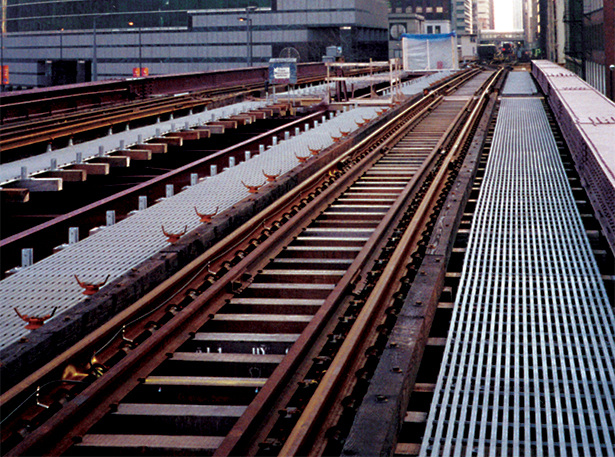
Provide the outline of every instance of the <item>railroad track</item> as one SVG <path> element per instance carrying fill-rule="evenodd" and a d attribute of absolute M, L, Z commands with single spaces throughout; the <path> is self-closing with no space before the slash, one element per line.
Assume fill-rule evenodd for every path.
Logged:
<path fill-rule="evenodd" d="M 2 396 L 4 415 L 2 446 L 7 455 L 49 454 L 212 454 L 295 454 L 326 447 L 326 428 L 336 419 L 326 411 L 341 411 L 341 400 L 362 381 L 349 375 L 374 357 L 369 348 L 386 336 L 377 327 L 392 312 L 389 303 L 401 297 L 417 271 L 411 264 L 419 262 L 435 218 L 463 158 L 465 145 L 496 77 L 473 73 L 461 75 L 480 89 L 476 97 L 446 97 L 447 87 L 410 107 L 404 108 L 382 127 L 214 247 L 91 336 Z"/>
<path fill-rule="evenodd" d="M 64 147 L 70 139 L 76 143 L 107 135 L 110 130 L 124 130 L 128 125 L 132 128 L 153 123 L 159 118 L 191 111 L 198 113 L 212 106 L 221 106 L 249 96 L 262 89 L 263 82 L 234 85 L 218 89 L 206 89 L 183 94 L 137 100 L 109 106 L 35 119 L 28 121 L 15 122 L 4 124 L 0 129 L 0 148 L 3 152 L 1 161 L 4 163 L 44 152 L 50 144 L 53 148 Z M 298 85 L 322 82 L 323 76 L 299 78 Z M 361 70 L 352 70 L 350 74 L 360 74 Z"/>

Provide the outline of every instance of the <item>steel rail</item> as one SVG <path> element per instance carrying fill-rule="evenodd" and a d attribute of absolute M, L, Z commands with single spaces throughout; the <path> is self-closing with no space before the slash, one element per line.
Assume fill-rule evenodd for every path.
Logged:
<path fill-rule="evenodd" d="M 49 143 L 60 138 L 68 137 L 85 132 L 103 128 L 109 128 L 115 125 L 177 111 L 184 109 L 190 109 L 199 106 L 208 105 L 212 100 L 171 100 L 158 101 L 155 106 L 126 113 L 127 108 L 123 106 L 120 113 L 88 116 L 85 121 L 81 115 L 78 122 L 67 125 L 60 125 L 50 128 L 45 126 L 44 130 L 37 132 L 29 132 L 18 137 L 6 138 L 0 140 L 0 148 L 5 152 L 15 149 L 45 142 Z"/>
<path fill-rule="evenodd" d="M 91 345 L 103 341 L 149 306 L 158 297 L 167 295 L 182 284 L 189 278 L 222 253 L 230 250 L 237 243 L 237 239 L 243 239 L 268 220 L 273 220 L 295 203 L 298 198 L 310 191 L 337 169 L 338 164 L 346 160 L 358 149 L 357 145 L 296 186 L 292 190 L 285 194 L 230 234 L 218 242 L 176 274 L 166 280 L 146 295 L 88 337 L 88 341 L 84 340 L 55 359 L 52 364 L 48 364 L 29 376 L 23 381 L 0 396 L 0 404 L 5 404 L 12 401 L 19 393 L 31 388 L 59 367 L 64 367 L 71 359 L 79 358 L 80 354 L 85 354 Z M 370 140 L 366 139 L 364 144 Z"/>
<path fill-rule="evenodd" d="M 389 303 L 396 289 L 395 284 L 400 280 L 400 273 L 409 262 L 409 257 L 416 249 L 424 227 L 437 199 L 441 196 L 444 184 L 450 173 L 449 164 L 456 159 L 462 146 L 468 139 L 468 133 L 478 121 L 480 112 L 484 103 L 477 103 L 473 100 L 469 100 L 465 109 L 469 109 L 473 105 L 472 112 L 464 124 L 453 145 L 449 150 L 427 192 L 386 267 L 380 279 L 375 286 L 337 355 L 330 366 L 300 418 L 280 452 L 281 456 L 304 455 L 319 455 L 319 453 L 311 454 L 307 446 L 314 447 L 313 432 L 322 423 L 325 405 L 341 390 L 340 385 L 347 381 L 349 375 L 348 368 L 356 355 L 356 347 L 366 339 L 366 335 L 373 327 L 373 319 L 377 312 Z M 485 97 L 488 89 L 480 96 Z"/>

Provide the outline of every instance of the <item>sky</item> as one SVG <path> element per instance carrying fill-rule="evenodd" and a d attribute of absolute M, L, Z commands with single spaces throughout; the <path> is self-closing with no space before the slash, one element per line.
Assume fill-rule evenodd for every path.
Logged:
<path fill-rule="evenodd" d="M 495 14 L 495 30 L 506 31 L 512 30 L 512 1 L 508 0 L 494 0 Z"/>

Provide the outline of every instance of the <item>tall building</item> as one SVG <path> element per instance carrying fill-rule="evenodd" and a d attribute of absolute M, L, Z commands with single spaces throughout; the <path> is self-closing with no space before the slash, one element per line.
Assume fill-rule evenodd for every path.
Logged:
<path fill-rule="evenodd" d="M 526 0 L 512 0 L 512 29 L 516 31 L 517 30 L 524 30 L 524 4 Z"/>
<path fill-rule="evenodd" d="M 473 33 L 473 15 L 472 11 L 473 7 L 472 0 L 454 0 L 453 4 L 454 4 L 453 20 L 454 26 L 453 30 L 459 35 L 469 34 Z"/>
<path fill-rule="evenodd" d="M 536 12 L 537 16 L 536 32 L 542 56 L 565 66 L 577 74 L 612 100 L 615 100 L 615 0 L 534 0 L 537 4 Z"/>
<path fill-rule="evenodd" d="M 452 31 L 451 0 L 390 0 L 390 4 L 391 12 L 395 14 L 402 13 L 415 14 L 422 16 L 424 20 L 424 28 L 423 33 L 431 34 L 436 33 L 449 33 Z"/>
<path fill-rule="evenodd" d="M 450 0 L 390 0 L 390 4 L 391 12 L 396 13 L 413 13 L 422 15 L 427 20 L 450 20 Z"/>
<path fill-rule="evenodd" d="M 565 53 L 565 65 L 584 79 L 594 87 L 615 100 L 615 0 L 567 0 L 564 16 L 566 38 Z"/>
<path fill-rule="evenodd" d="M 495 30 L 494 1 L 495 0 L 476 0 L 476 11 L 477 27 L 478 31 L 485 30 Z"/>
<path fill-rule="evenodd" d="M 11 85 L 22 87 L 46 86 L 59 74 L 55 69 L 68 65 L 63 82 L 78 82 L 67 78 L 77 75 L 82 80 L 131 77 L 135 68 L 146 68 L 150 75 L 217 70 L 251 65 L 267 65 L 270 58 L 279 57 L 283 51 L 298 55 L 301 61 L 320 61 L 328 46 L 338 46 L 348 61 L 386 60 L 388 53 L 387 2 L 382 0 L 85 0 L 2 0 L 2 64 L 9 67 Z"/>

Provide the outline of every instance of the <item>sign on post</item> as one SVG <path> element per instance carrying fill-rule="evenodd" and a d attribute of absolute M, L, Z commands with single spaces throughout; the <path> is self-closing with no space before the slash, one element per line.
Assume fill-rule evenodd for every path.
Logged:
<path fill-rule="evenodd" d="M 274 59 L 270 59 L 269 64 L 269 80 L 270 84 L 296 84 L 297 80 L 297 67 L 295 58 L 276 58 Z"/>
<path fill-rule="evenodd" d="M 4 85 L 8 85 L 9 83 L 9 67 L 8 65 L 4 65 L 1 69 L 1 84 Z"/>

